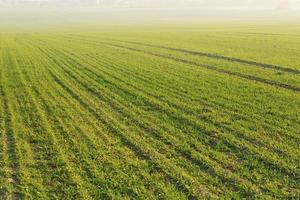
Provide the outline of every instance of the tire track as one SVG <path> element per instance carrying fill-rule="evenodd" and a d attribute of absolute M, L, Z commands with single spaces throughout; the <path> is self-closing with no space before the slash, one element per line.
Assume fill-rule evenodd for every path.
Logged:
<path fill-rule="evenodd" d="M 204 64 L 200 64 L 196 62 L 179 58 L 167 55 L 156 53 L 150 51 L 146 51 L 141 49 L 134 48 L 107 42 L 99 41 L 96 42 L 99 43 L 106 45 L 124 49 L 128 50 L 142 53 L 162 58 L 171 60 L 182 63 L 199 67 L 218 72 L 219 73 L 225 74 L 252 81 L 258 82 L 269 85 L 275 87 L 290 90 L 296 92 L 300 92 L 300 88 L 295 86 L 293 86 L 286 84 L 270 80 L 261 78 L 255 76 L 243 74 L 240 73 L 227 70 L 221 69 L 217 67 L 209 65 Z M 94 43 L 95 41 L 90 40 Z"/>
<path fill-rule="evenodd" d="M 162 58 L 172 60 L 178 62 L 195 66 L 218 72 L 219 73 L 230 75 L 240 78 L 245 79 L 252 81 L 258 82 L 272 86 L 296 92 L 300 92 L 300 88 L 286 84 L 273 81 L 249 75 L 247 75 L 239 73 L 226 70 L 220 69 L 216 67 L 204 64 L 199 64 L 199 63 L 171 56 L 160 54 L 142 50 L 140 49 L 133 48 L 106 42 L 98 42 L 100 43 L 111 46 L 128 50 L 142 53 Z"/>
<path fill-rule="evenodd" d="M 290 73 L 295 74 L 300 74 L 300 71 L 296 69 L 289 68 L 277 65 L 262 63 L 254 61 L 241 59 L 239 58 L 229 57 L 222 55 L 214 54 L 203 52 L 195 51 L 184 49 L 170 47 L 145 43 L 137 42 L 120 40 L 108 38 L 104 38 L 104 39 L 112 41 L 122 42 L 125 43 L 138 45 L 152 47 L 157 48 L 174 51 L 188 54 L 193 55 L 206 57 L 210 58 L 223 60 L 233 62 L 250 65 L 253 66 L 260 67 L 268 69 L 276 70 L 282 72 Z M 85 39 L 80 39 L 83 40 Z M 91 41 L 93 40 L 88 40 Z"/>
<path fill-rule="evenodd" d="M 290 73 L 300 75 L 300 71 L 296 69 L 289 68 L 276 65 L 269 64 L 256 62 L 257 61 L 244 60 L 239 58 L 229 57 L 221 55 L 214 54 L 196 51 L 194 51 L 183 49 L 169 47 L 157 45 L 148 44 L 136 42 L 128 41 L 116 40 L 116 41 L 134 44 L 163 49 L 170 50 L 183 53 L 189 54 L 191 55 L 202 56 L 210 58 L 218 59 L 227 61 L 234 62 L 238 63 L 245 64 L 252 66 L 260 67 L 268 69 L 276 70 L 282 72 Z"/>

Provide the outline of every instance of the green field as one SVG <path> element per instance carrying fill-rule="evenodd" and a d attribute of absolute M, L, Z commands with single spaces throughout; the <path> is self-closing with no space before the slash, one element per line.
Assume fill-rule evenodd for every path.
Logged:
<path fill-rule="evenodd" d="M 96 30 L 63 30 L 21 32 L 13 31 L 0 33 L 0 199 L 201 199 L 205 198 L 264 199 L 300 199 L 300 27 L 295 25 L 278 26 L 250 25 L 218 25 L 192 24 L 188 25 L 152 26 L 127 26 L 109 27 Z"/>

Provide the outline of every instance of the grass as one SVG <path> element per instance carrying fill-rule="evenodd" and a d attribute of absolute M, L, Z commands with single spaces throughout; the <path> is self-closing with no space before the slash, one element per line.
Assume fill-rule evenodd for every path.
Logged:
<path fill-rule="evenodd" d="M 159 28 L 120 28 L 117 32 L 109 29 L 93 31 L 63 31 L 32 33 L 1 33 L 0 40 L 0 199 L 153 199 L 254 198 L 298 199 L 300 195 L 299 173 L 300 141 L 300 30 L 293 28 L 284 31 L 279 27 L 239 27 L 190 25 Z"/>

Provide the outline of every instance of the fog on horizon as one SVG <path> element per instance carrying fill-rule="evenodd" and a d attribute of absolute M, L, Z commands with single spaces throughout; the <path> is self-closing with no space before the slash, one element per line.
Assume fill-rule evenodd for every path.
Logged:
<path fill-rule="evenodd" d="M 169 21 L 216 20 L 272 20 L 285 19 L 297 21 L 300 17 L 300 0 L 0 0 L 0 26 L 11 25 L 21 26 L 32 25 L 47 25 L 47 23 L 64 23 L 73 24 L 80 23 L 105 22 L 109 23 L 110 21 L 119 22 L 125 21 L 132 22 L 147 20 L 148 21 Z"/>
<path fill-rule="evenodd" d="M 10 7 L 27 6 L 40 6 L 55 6 L 62 7 L 60 6 L 75 7 L 89 6 L 98 7 L 109 7 L 132 8 L 180 8 L 197 7 L 202 8 L 206 7 L 213 8 L 245 9 L 258 9 L 299 10 L 300 8 L 300 0 L 0 0 L 0 6 L 3 7 L 12 6 Z"/>

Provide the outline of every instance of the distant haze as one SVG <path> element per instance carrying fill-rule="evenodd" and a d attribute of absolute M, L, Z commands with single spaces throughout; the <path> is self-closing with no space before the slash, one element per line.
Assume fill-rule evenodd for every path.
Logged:
<path fill-rule="evenodd" d="M 176 7 L 180 8 L 185 7 L 200 7 L 223 8 L 239 8 L 246 9 L 244 8 L 253 9 L 296 9 L 296 10 L 300 9 L 300 0 L 0 0 L 0 5 L 21 6 L 68 6 L 72 7 L 85 6 L 115 7 L 138 8 L 167 8 Z"/>
<path fill-rule="evenodd" d="M 300 22 L 300 0 L 0 0 L 0 27 L 6 26 L 25 27 L 36 26 L 63 25 L 96 24 L 116 22 L 121 23 L 127 22 L 132 23 L 143 22 L 143 24 L 147 24 L 151 22 L 188 22 L 214 20 L 272 20 L 276 22 L 279 20 L 289 20 Z"/>

